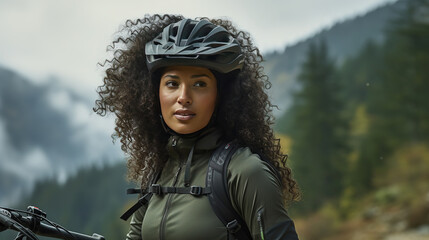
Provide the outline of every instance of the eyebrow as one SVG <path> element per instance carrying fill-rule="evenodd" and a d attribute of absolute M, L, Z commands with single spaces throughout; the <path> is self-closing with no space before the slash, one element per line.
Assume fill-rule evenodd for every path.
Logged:
<path fill-rule="evenodd" d="M 206 74 L 199 74 L 197 75 L 192 75 L 191 78 L 197 78 L 204 77 L 211 78 Z M 162 77 L 164 78 L 169 77 L 174 79 L 178 79 L 180 78 L 176 75 L 173 75 L 169 74 Z"/>
<path fill-rule="evenodd" d="M 162 77 L 165 78 L 169 77 L 175 79 L 179 79 L 179 77 L 175 75 L 166 75 Z"/>
<path fill-rule="evenodd" d="M 204 77 L 211 78 L 206 74 L 200 74 L 198 75 L 192 75 L 191 78 L 197 78 Z"/>

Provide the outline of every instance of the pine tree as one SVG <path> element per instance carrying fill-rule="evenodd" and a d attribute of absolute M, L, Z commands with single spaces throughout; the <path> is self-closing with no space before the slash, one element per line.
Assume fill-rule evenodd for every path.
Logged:
<path fill-rule="evenodd" d="M 291 159 L 296 177 L 303 193 L 303 199 L 302 203 L 298 208 L 305 212 L 313 210 L 319 207 L 325 200 L 333 198 L 341 193 L 343 186 L 343 172 L 345 161 L 344 154 L 346 149 L 345 144 L 345 137 L 346 125 L 341 116 L 342 112 L 342 104 L 338 97 L 339 89 L 338 78 L 336 78 L 336 70 L 333 62 L 328 55 L 328 50 L 325 43 L 323 42 L 317 45 L 311 45 L 308 51 L 307 58 L 302 67 L 302 71 L 298 79 L 301 84 L 302 88 L 294 97 L 293 116 L 293 121 L 294 130 L 290 133 L 292 137 L 292 142 Z"/>
<path fill-rule="evenodd" d="M 429 40 L 429 0 L 423 0 L 410 1 L 408 7 L 398 15 L 398 19 L 392 23 L 387 35 L 387 39 L 382 49 L 381 58 L 382 63 L 378 72 L 379 79 L 372 85 L 367 105 L 371 120 L 369 133 L 364 140 L 355 175 L 360 177 L 356 181 L 360 191 L 370 190 L 374 185 L 373 181 L 376 174 L 380 174 L 389 158 L 398 147 L 409 142 L 429 141 Z"/>

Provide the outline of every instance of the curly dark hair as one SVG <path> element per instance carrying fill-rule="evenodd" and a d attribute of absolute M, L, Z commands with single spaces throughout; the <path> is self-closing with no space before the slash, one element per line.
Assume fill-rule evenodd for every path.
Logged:
<path fill-rule="evenodd" d="M 101 65 L 106 68 L 103 83 L 97 90 L 100 98 L 96 102 L 95 112 L 104 117 L 108 111 L 116 115 L 115 137 L 120 139 L 122 149 L 128 156 L 128 177 L 141 183 L 143 188 L 147 185 L 153 174 L 163 167 L 167 159 L 164 149 L 167 143 L 169 136 L 163 129 L 160 119 L 160 106 L 157 94 L 159 83 L 151 80 L 152 76 L 149 72 L 146 65 L 145 44 L 156 37 L 167 26 L 185 18 L 180 15 L 145 15 L 143 19 L 127 20 L 116 39 L 108 47 L 113 53 L 112 59 L 107 59 Z M 271 125 L 275 122 L 272 113 L 273 106 L 264 90 L 272 87 L 261 65 L 263 59 L 258 48 L 253 45 L 250 35 L 246 32 L 237 30 L 230 21 L 221 19 L 196 18 L 199 20 L 204 19 L 223 27 L 240 43 L 244 56 L 244 66 L 238 74 L 216 74 L 217 80 L 220 85 L 219 100 L 215 125 L 223 130 L 226 139 L 237 139 L 241 145 L 249 147 L 252 151 L 263 156 L 275 166 L 283 182 L 283 191 L 286 202 L 298 200 L 299 192 L 296 182 L 292 177 L 291 170 L 286 164 L 287 156 L 280 151 L 280 140 L 275 138 Z"/>

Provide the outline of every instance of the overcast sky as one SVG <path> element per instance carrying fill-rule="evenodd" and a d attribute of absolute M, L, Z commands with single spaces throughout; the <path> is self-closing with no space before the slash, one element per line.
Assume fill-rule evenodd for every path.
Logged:
<path fill-rule="evenodd" d="M 114 34 L 125 20 L 139 18 L 148 13 L 171 13 L 180 14 L 192 18 L 200 16 L 215 17 L 226 17 L 233 21 L 238 27 L 251 33 L 257 46 L 264 52 L 280 50 L 340 21 L 362 14 L 378 6 L 395 0 L 249 0 L 217 0 L 213 1 L 197 0 L 192 1 L 162 0 L 130 0 L 118 1 L 102 0 L 98 1 L 28 0 L 0 0 L 0 65 L 15 69 L 25 76 L 39 82 L 44 81 L 51 76 L 55 76 L 61 79 L 65 83 L 86 94 L 93 93 L 96 87 L 101 83 L 102 73 L 96 64 L 107 56 L 105 51 Z"/>

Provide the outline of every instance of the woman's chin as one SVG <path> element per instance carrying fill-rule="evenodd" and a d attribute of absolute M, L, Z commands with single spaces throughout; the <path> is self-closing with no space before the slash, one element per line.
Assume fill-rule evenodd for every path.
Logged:
<path fill-rule="evenodd" d="M 175 129 L 171 129 L 174 131 L 179 134 L 191 134 L 196 132 L 200 130 L 199 128 L 198 130 L 192 129 L 184 128 L 180 128 L 176 130 Z"/>
<path fill-rule="evenodd" d="M 199 131 L 200 130 L 204 128 L 204 127 L 197 126 L 199 127 L 194 126 L 190 126 L 190 124 L 177 124 L 179 125 L 175 126 L 169 127 L 175 132 L 179 134 L 191 134 Z"/>

